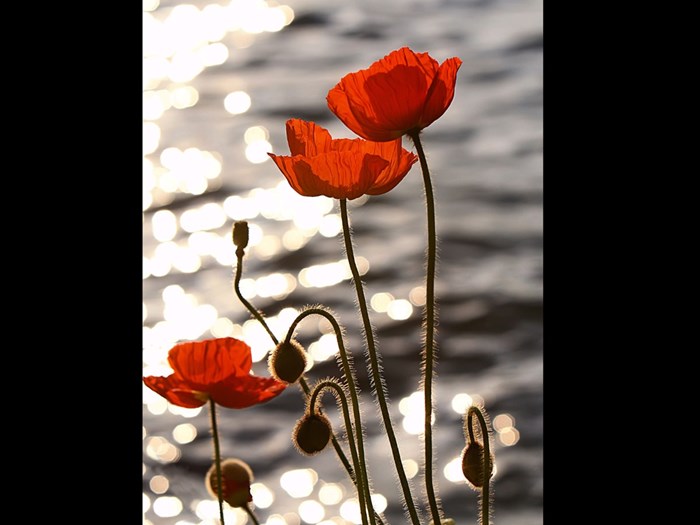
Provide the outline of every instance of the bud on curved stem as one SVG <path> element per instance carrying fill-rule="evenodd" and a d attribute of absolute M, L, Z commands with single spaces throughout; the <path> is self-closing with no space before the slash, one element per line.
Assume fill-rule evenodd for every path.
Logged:
<path fill-rule="evenodd" d="M 317 307 L 310 307 L 300 313 L 290 326 L 285 341 L 290 341 L 295 329 L 302 320 L 311 315 L 318 315 L 323 317 L 333 326 L 339 351 L 340 362 L 342 366 L 341 371 L 347 383 L 354 418 L 355 432 L 359 461 L 359 475 L 362 479 L 362 485 L 365 489 L 365 497 L 370 513 L 370 523 L 373 525 L 377 522 L 382 523 L 380 516 L 375 513 L 373 503 L 371 499 L 371 491 L 369 477 L 369 470 L 367 466 L 364 448 L 364 433 L 359 402 L 359 390 L 356 384 L 351 352 L 346 350 L 341 327 L 332 313 L 325 308 Z M 355 478 L 351 476 L 356 485 Z"/>
<path fill-rule="evenodd" d="M 356 391 L 354 387 L 350 389 L 353 400 L 353 406 L 356 411 L 356 428 L 361 457 L 361 464 L 360 476 L 363 480 L 358 480 L 358 476 L 348 460 L 335 435 L 331 432 L 331 441 L 337 455 L 355 486 L 359 488 L 363 486 L 369 491 L 368 476 L 364 459 L 362 436 L 362 428 L 359 418 L 359 402 L 356 398 Z M 240 290 L 240 282 L 242 275 L 244 250 L 239 247 L 236 252 L 237 258 L 233 288 L 236 295 L 240 302 L 263 327 L 275 345 L 279 345 L 279 341 L 265 320 L 263 313 L 257 309 L 248 301 L 244 298 Z M 294 328 L 299 321 L 312 313 L 323 315 L 333 324 L 336 334 L 343 361 L 343 367 L 348 384 L 354 384 L 352 366 L 349 355 L 345 351 L 342 340 L 342 334 L 339 326 L 331 314 L 321 309 L 315 309 L 300 314 L 300 315 L 289 330 L 286 340 L 290 342 Z M 381 517 L 373 512 L 373 504 L 367 491 L 368 505 L 371 510 L 371 525 L 384 525 Z M 308 401 L 311 391 L 303 374 L 298 381 Z M 237 238 L 234 234 L 234 243 Z M 247 222 L 245 226 L 247 232 Z M 234 224 L 234 233 L 236 228 Z"/>
<path fill-rule="evenodd" d="M 279 343 L 271 353 L 268 362 L 269 373 L 276 379 L 291 384 L 297 382 L 303 374 L 307 365 L 307 357 L 303 347 L 295 340 L 286 339 Z"/>
<path fill-rule="evenodd" d="M 233 239 L 233 243 L 237 246 L 237 255 L 239 250 L 243 254 L 244 250 L 247 246 L 249 241 L 249 230 L 247 221 L 238 221 L 234 223 L 232 235 Z"/>
<path fill-rule="evenodd" d="M 486 417 L 479 407 L 471 406 L 468 410 L 465 420 L 464 428 L 467 444 L 462 453 L 462 471 L 470 486 L 475 490 L 479 491 L 481 502 L 479 513 L 479 524 L 484 525 L 489 525 L 491 510 L 491 495 L 490 479 L 493 474 L 494 457 L 491 451 L 490 438 Z M 482 443 L 477 440 L 475 429 L 478 429 Z"/>
<path fill-rule="evenodd" d="M 251 469 L 248 464 L 239 459 L 228 458 L 220 463 L 220 471 L 213 464 L 208 472 L 206 478 L 208 491 L 214 496 L 219 497 L 228 503 L 231 507 L 240 508 L 246 507 L 248 503 L 252 501 L 252 495 L 250 490 L 250 486 L 253 479 L 253 474 Z M 219 475 L 221 476 L 220 485 L 219 490 Z"/>
<path fill-rule="evenodd" d="M 304 446 L 317 447 L 321 444 L 314 442 L 312 431 L 323 436 L 321 425 L 326 425 L 330 436 L 330 422 L 319 412 L 320 396 L 327 390 L 332 391 L 341 408 L 343 416 L 354 469 L 357 472 L 362 472 L 355 440 L 361 429 L 353 429 L 348 407 L 347 398 L 344 388 L 334 379 L 327 379 L 317 383 L 309 396 L 305 415 L 300 419 L 295 428 L 295 443 L 300 449 L 302 445 L 299 441 L 304 431 L 304 436 L 308 441 Z M 356 485 L 362 521 L 362 525 L 368 525 L 368 515 L 374 520 L 373 509 L 368 508 L 363 476 L 357 476 Z M 324 448 L 328 441 L 327 437 L 321 449 Z"/>

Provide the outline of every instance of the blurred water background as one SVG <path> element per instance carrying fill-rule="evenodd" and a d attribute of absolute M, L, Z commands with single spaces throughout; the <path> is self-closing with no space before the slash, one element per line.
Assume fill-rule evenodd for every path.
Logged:
<path fill-rule="evenodd" d="M 440 254 L 436 287 L 439 309 L 437 380 L 435 384 L 435 480 L 445 513 L 460 525 L 477 522 L 477 497 L 461 476 L 458 459 L 463 446 L 462 415 L 471 402 L 483 403 L 493 420 L 496 459 L 494 522 L 499 525 L 537 525 L 543 522 L 542 204 L 543 21 L 541 0 L 238 0 L 182 2 L 143 0 L 143 353 L 144 375 L 167 375 L 167 350 L 178 341 L 227 336 L 243 338 L 253 348 L 254 372 L 265 376 L 270 339 L 237 300 L 232 290 L 235 251 L 230 235 L 234 220 L 248 220 L 251 234 L 241 286 L 246 297 L 265 313 L 279 338 L 302 308 L 316 303 L 331 307 L 344 327 L 363 390 L 368 453 L 376 500 L 390 524 L 405 523 L 387 441 L 368 392 L 361 326 L 343 250 L 337 203 L 324 197 L 304 198 L 294 193 L 265 153 L 288 154 L 284 121 L 293 117 L 316 121 L 337 138 L 354 136 L 326 107 L 325 96 L 344 74 L 363 68 L 402 45 L 442 60 L 456 55 L 463 60 L 452 106 L 422 134 L 434 185 Z M 417 164 L 390 194 L 350 201 L 350 220 L 384 366 L 393 419 L 406 469 L 419 500 L 422 493 L 422 404 L 419 381 L 426 231 L 422 178 Z M 358 524 L 355 496 L 332 449 L 311 458 L 298 455 L 289 435 L 304 406 L 299 389 L 290 388 L 272 402 L 243 411 L 219 409 L 222 455 L 243 458 L 254 469 L 253 504 L 261 525 Z M 143 481 L 144 523 L 165 525 L 218 524 L 218 507 L 202 484 L 212 456 L 208 410 L 181 410 L 143 387 Z M 314 358 L 309 381 L 337 374 L 335 338 L 326 323 L 313 316 L 301 323 L 297 336 Z M 248 521 L 244 512 L 228 510 L 227 523 L 242 525 Z M 324 403 L 334 423 L 339 422 L 331 398 Z"/>

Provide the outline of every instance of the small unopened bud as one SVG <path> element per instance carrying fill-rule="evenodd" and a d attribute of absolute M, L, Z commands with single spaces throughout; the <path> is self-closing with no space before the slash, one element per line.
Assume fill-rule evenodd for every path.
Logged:
<path fill-rule="evenodd" d="M 252 501 L 252 495 L 250 489 L 250 485 L 253 478 L 252 470 L 246 463 L 238 459 L 227 459 L 221 462 L 221 475 L 222 499 L 228 503 L 231 507 L 245 507 L 248 503 Z M 206 477 L 206 485 L 209 492 L 212 496 L 218 499 L 218 486 L 216 465 L 214 464 L 209 470 Z"/>
<path fill-rule="evenodd" d="M 483 487 L 487 478 L 491 478 L 493 471 L 493 456 L 490 458 L 488 472 L 485 476 L 484 467 L 484 449 L 482 445 L 476 441 L 466 446 L 462 453 L 462 471 L 465 477 L 472 487 L 476 489 Z"/>
<path fill-rule="evenodd" d="M 307 413 L 302 418 L 298 420 L 293 432 L 293 441 L 298 450 L 303 454 L 311 456 L 323 450 L 327 445 L 330 440 L 331 430 L 331 425 L 328 419 L 322 414 L 311 414 Z"/>
<path fill-rule="evenodd" d="M 294 340 L 280 342 L 272 352 L 268 362 L 268 366 L 270 373 L 275 379 L 288 383 L 295 383 L 302 375 L 306 369 L 307 361 L 306 353 L 301 344 Z"/>
<path fill-rule="evenodd" d="M 246 248 L 248 244 L 249 240 L 249 230 L 247 221 L 235 221 L 233 229 L 233 240 L 234 244 L 241 250 Z"/>

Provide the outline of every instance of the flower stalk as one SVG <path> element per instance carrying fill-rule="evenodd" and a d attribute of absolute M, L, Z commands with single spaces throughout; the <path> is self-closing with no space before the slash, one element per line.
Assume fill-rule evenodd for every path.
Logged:
<path fill-rule="evenodd" d="M 364 432 L 361 417 L 358 390 L 355 380 L 351 354 L 346 351 L 341 328 L 334 316 L 324 308 L 312 307 L 299 314 L 289 328 L 286 338 L 289 341 L 299 323 L 305 318 L 311 315 L 320 315 L 329 321 L 334 330 L 341 360 L 343 375 L 346 380 L 353 410 L 355 437 L 357 444 L 359 460 L 357 464 L 361 478 L 361 483 L 365 491 L 365 495 L 372 525 L 375 525 L 375 514 L 371 497 L 371 490 L 364 448 Z"/>
<path fill-rule="evenodd" d="M 380 363 L 375 344 L 373 329 L 370 319 L 360 274 L 355 261 L 349 222 L 349 217 L 347 207 L 347 199 L 340 199 L 340 205 L 344 242 L 347 259 L 349 263 L 352 275 L 363 324 L 366 341 L 371 378 L 373 382 L 375 395 L 377 399 L 386 433 L 389 441 L 394 462 L 403 494 L 404 503 L 412 521 L 413 525 L 419 525 L 419 519 L 402 461 L 400 452 L 392 424 L 385 393 L 386 387 L 384 378 L 380 370 Z"/>
<path fill-rule="evenodd" d="M 356 469 L 362 471 L 362 469 L 356 443 L 357 436 L 361 435 L 361 430 L 357 428 L 353 429 L 352 423 L 350 418 L 347 400 L 344 389 L 334 380 L 329 379 L 320 382 L 314 387 L 308 402 L 309 407 L 308 411 L 313 414 L 317 406 L 317 399 L 325 390 L 333 390 L 336 398 L 341 405 L 347 436 L 352 458 Z M 374 517 L 374 511 L 371 505 L 371 495 L 366 484 L 362 477 L 357 480 L 356 486 L 361 513 L 362 524 L 367 525 L 368 515 L 373 523 L 375 522 Z"/>
<path fill-rule="evenodd" d="M 433 455 L 432 432 L 433 396 L 432 398 L 435 357 L 435 319 L 436 313 L 435 290 L 436 257 L 437 253 L 437 241 L 434 198 L 430 174 L 425 153 L 420 138 L 420 130 L 414 130 L 408 133 L 416 148 L 420 162 L 424 185 L 427 220 L 427 247 L 426 284 L 426 303 L 423 326 L 425 333 L 424 339 L 425 345 L 422 356 L 423 360 L 423 374 L 422 383 L 424 391 L 424 439 L 425 487 L 434 525 L 439 525 L 441 517 L 441 512 L 436 494 L 433 472 L 434 459 Z"/>
<path fill-rule="evenodd" d="M 221 463 L 221 459 L 219 439 L 218 433 L 216 411 L 216 404 L 213 399 L 210 399 L 209 407 L 210 409 L 210 418 L 211 428 L 214 450 L 214 458 L 216 471 L 217 485 L 217 495 L 221 525 L 225 525 L 223 507 L 223 489 Z"/>

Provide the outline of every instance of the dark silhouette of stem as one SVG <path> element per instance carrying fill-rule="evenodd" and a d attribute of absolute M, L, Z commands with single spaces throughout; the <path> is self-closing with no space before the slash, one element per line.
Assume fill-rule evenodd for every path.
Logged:
<path fill-rule="evenodd" d="M 252 520 L 254 525 L 260 525 L 260 524 L 257 518 L 253 512 L 250 508 L 248 504 L 246 504 L 243 508 L 251 519 Z"/>
<path fill-rule="evenodd" d="M 312 415 L 316 408 L 318 396 L 322 394 L 324 390 L 329 389 L 335 390 L 337 398 L 340 402 L 353 463 L 356 467 L 360 468 L 360 462 L 353 433 L 347 401 L 343 388 L 334 380 L 326 380 L 319 383 L 315 386 L 309 399 L 309 410 Z M 356 485 L 361 513 L 362 524 L 367 525 L 367 515 L 374 517 L 374 511 L 367 508 L 367 492 L 361 479 Z M 371 500 L 371 493 L 368 498 Z"/>
<path fill-rule="evenodd" d="M 213 399 L 210 398 L 210 410 L 211 428 L 214 447 L 214 454 L 215 466 L 217 477 L 217 492 L 221 525 L 224 525 L 223 500 L 222 479 L 220 450 L 217 425 L 216 412 L 216 405 Z"/>
<path fill-rule="evenodd" d="M 413 141 L 419 157 L 423 176 L 427 214 L 428 242 L 426 277 L 426 304 L 424 320 L 425 340 L 425 346 L 423 354 L 423 365 L 424 410 L 425 414 L 424 429 L 425 486 L 434 525 L 440 525 L 441 512 L 435 491 L 433 475 L 433 457 L 432 428 L 431 421 L 433 410 L 432 392 L 435 356 L 435 295 L 434 286 L 436 266 L 437 240 L 435 221 L 435 209 L 433 191 L 426 157 L 419 136 L 420 131 L 416 130 L 408 134 Z"/>
<path fill-rule="evenodd" d="M 419 525 L 419 520 L 401 458 L 400 452 L 394 432 L 385 393 L 385 382 L 380 370 L 380 366 L 374 340 L 373 328 L 370 321 L 367 305 L 359 272 L 355 261 L 350 230 L 347 206 L 347 199 L 342 198 L 340 202 L 341 215 L 343 227 L 343 233 L 346 253 L 352 274 L 363 323 L 367 347 L 370 369 L 375 392 L 395 464 L 403 494 L 404 503 L 410 515 L 413 525 Z M 440 525 L 437 521 L 435 525 Z"/>
<path fill-rule="evenodd" d="M 312 315 L 319 315 L 325 317 L 332 325 L 335 333 L 343 368 L 343 373 L 348 384 L 348 388 L 350 395 L 355 423 L 355 438 L 357 442 L 359 460 L 358 467 L 360 471 L 362 484 L 367 498 L 367 505 L 372 525 L 375 525 L 375 513 L 371 497 L 371 491 L 369 483 L 369 477 L 364 448 L 363 429 L 361 419 L 361 415 L 358 392 L 354 377 L 354 373 L 351 362 L 351 355 L 346 351 L 340 326 L 334 316 L 329 312 L 321 308 L 309 308 L 300 314 L 289 327 L 286 339 L 288 343 L 296 327 L 305 317 Z"/>

